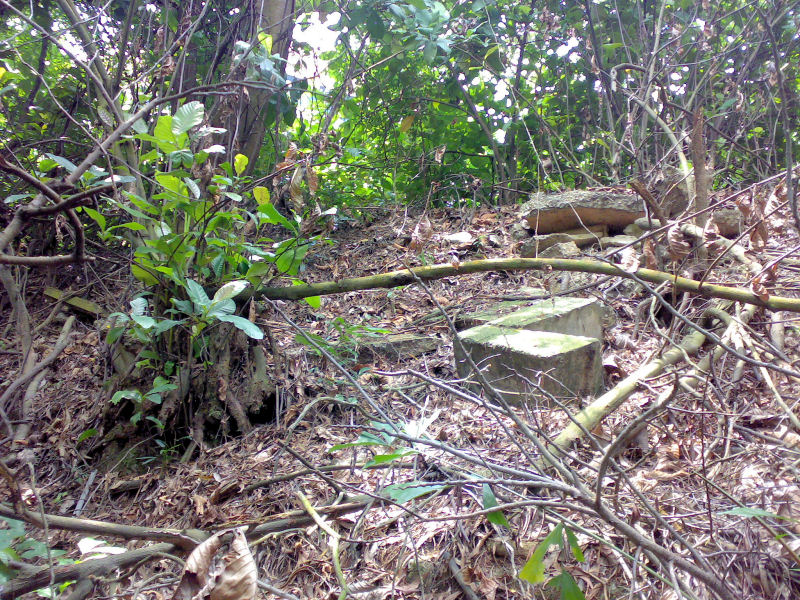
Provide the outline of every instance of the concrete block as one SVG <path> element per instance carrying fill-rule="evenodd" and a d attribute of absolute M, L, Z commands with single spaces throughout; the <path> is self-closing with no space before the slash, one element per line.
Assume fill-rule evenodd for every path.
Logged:
<path fill-rule="evenodd" d="M 603 388 L 601 342 L 596 338 L 541 331 L 515 329 L 488 324 L 457 333 L 465 350 L 482 371 L 491 384 L 499 391 L 510 404 L 537 404 L 541 406 L 551 407 L 548 399 L 538 390 L 537 386 L 557 397 L 572 399 L 579 396 L 600 394 Z M 470 377 L 471 370 L 458 344 L 454 344 L 457 372 L 462 378 Z"/>
<path fill-rule="evenodd" d="M 532 305 L 498 317 L 486 322 L 499 327 L 549 332 L 603 339 L 603 305 L 594 298 L 583 298 L 564 296 L 539 301 Z"/>
<path fill-rule="evenodd" d="M 540 298 L 545 298 L 549 296 L 548 292 L 542 288 L 528 287 L 522 287 L 515 291 L 514 295 L 531 297 L 531 300 L 510 300 L 497 303 L 488 308 L 468 313 L 461 313 L 456 316 L 454 324 L 458 330 L 462 330 L 485 324 L 493 320 L 533 305 L 541 301 Z"/>

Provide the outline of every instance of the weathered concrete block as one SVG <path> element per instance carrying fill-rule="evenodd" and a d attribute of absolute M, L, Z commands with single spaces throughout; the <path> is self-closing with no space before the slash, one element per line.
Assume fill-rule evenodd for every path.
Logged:
<path fill-rule="evenodd" d="M 601 392 L 603 387 L 602 374 L 601 342 L 595 338 L 540 331 L 517 329 L 488 324 L 457 333 L 465 350 L 482 371 L 488 380 L 504 397 L 509 403 L 516 404 L 537 402 L 549 406 L 547 398 L 538 390 L 536 386 L 558 397 L 573 398 L 584 395 L 594 395 Z M 456 342 L 455 351 L 457 372 L 462 378 L 470 377 L 471 371 L 464 354 Z"/>
<path fill-rule="evenodd" d="M 454 323 L 458 331 L 485 324 L 493 320 L 521 309 L 525 308 L 541 301 L 541 298 L 546 298 L 550 295 L 543 288 L 523 287 L 516 290 L 515 295 L 531 297 L 531 300 L 509 300 L 497 303 L 489 308 L 467 313 L 461 313 L 456 316 Z"/>
<path fill-rule="evenodd" d="M 533 305 L 490 320 L 487 324 L 508 328 L 542 331 L 602 339 L 603 335 L 603 308 L 600 302 L 592 298 L 582 298 L 565 296 L 542 300 Z"/>

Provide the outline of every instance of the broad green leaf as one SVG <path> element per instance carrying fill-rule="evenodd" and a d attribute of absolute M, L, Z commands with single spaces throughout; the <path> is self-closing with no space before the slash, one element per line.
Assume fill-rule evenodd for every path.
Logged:
<path fill-rule="evenodd" d="M 235 302 L 231 299 L 224 299 L 211 305 L 210 309 L 207 314 L 208 317 L 214 317 L 219 318 L 220 315 L 231 315 L 235 313 L 236 307 Z"/>
<path fill-rule="evenodd" d="M 62 167 L 70 173 L 74 172 L 78 168 L 75 164 L 63 157 L 54 155 L 50 153 L 47 153 L 46 156 L 55 161 L 58 165 Z"/>
<path fill-rule="evenodd" d="M 403 118 L 400 124 L 399 129 L 400 132 L 403 133 L 407 132 L 413 124 L 415 117 L 414 115 L 408 115 Z"/>
<path fill-rule="evenodd" d="M 261 30 L 258 35 L 259 42 L 260 42 L 268 54 L 272 54 L 273 39 L 272 35 L 268 34 Z"/>
<path fill-rule="evenodd" d="M 199 308 L 205 309 L 209 306 L 211 302 L 205 291 L 201 285 L 192 279 L 187 279 L 184 286 L 191 301 Z"/>
<path fill-rule="evenodd" d="M 387 486 L 383 489 L 383 493 L 392 500 L 401 504 L 414 499 L 431 493 L 440 490 L 444 487 L 442 484 L 426 484 L 414 482 L 404 483 L 394 484 Z"/>
<path fill-rule="evenodd" d="M 315 309 L 319 309 L 321 305 L 321 296 L 310 296 L 312 297 L 307 297 L 303 299 L 309 306 Z"/>
<path fill-rule="evenodd" d="M 335 445 L 328 449 L 328 452 L 331 452 L 343 449 L 362 446 L 391 446 L 393 442 L 394 438 L 383 435 L 377 435 L 371 432 L 363 432 L 355 442 L 340 444 Z"/>
<path fill-rule="evenodd" d="M 110 401 L 113 404 L 118 404 L 121 400 L 125 399 L 129 399 L 139 401 L 142 399 L 142 394 L 137 390 L 120 390 L 115 393 L 112 397 Z"/>
<path fill-rule="evenodd" d="M 158 284 L 158 279 L 148 271 L 136 264 L 131 264 L 131 273 L 135 278 L 143 283 L 148 286 L 153 286 Z"/>
<path fill-rule="evenodd" d="M 265 204 L 271 203 L 270 194 L 269 189 L 265 187 L 260 186 L 256 186 L 253 190 L 253 194 L 256 201 L 259 206 Z"/>
<path fill-rule="evenodd" d="M 234 158 L 234 168 L 237 175 L 240 177 L 247 167 L 249 162 L 249 158 L 242 154 L 237 154 Z"/>
<path fill-rule="evenodd" d="M 242 331 L 251 338 L 254 339 L 259 340 L 264 338 L 264 334 L 258 326 L 245 318 L 233 315 L 220 315 L 216 317 L 221 321 L 229 322 Z"/>
<path fill-rule="evenodd" d="M 169 153 L 179 150 L 178 140 L 172 130 L 173 117 L 167 115 L 163 115 L 158 118 L 153 134 L 153 139 L 148 141 L 154 141 L 162 152 Z M 138 137 L 144 138 L 149 136 L 142 135 Z"/>
<path fill-rule="evenodd" d="M 97 223 L 101 230 L 101 231 L 105 232 L 106 228 L 106 220 L 104 216 L 96 210 L 92 208 L 88 207 L 83 207 L 80 209 L 84 212 Z"/>
<path fill-rule="evenodd" d="M 130 301 L 129 304 L 131 308 L 130 315 L 143 315 L 148 307 L 148 303 L 146 298 L 138 297 Z"/>
<path fill-rule="evenodd" d="M 530 558 L 523 567 L 519 574 L 519 578 L 534 584 L 544 582 L 545 578 L 544 571 L 545 570 L 544 559 L 549 549 L 552 545 L 563 546 L 563 526 L 560 522 L 537 547 L 534 551 Z"/>
<path fill-rule="evenodd" d="M 127 229 L 133 231 L 143 231 L 147 229 L 146 226 L 138 222 L 127 222 L 117 225 L 113 226 L 108 229 L 109 232 L 119 229 Z"/>
<path fill-rule="evenodd" d="M 156 320 L 152 317 L 144 315 L 138 315 L 134 314 L 130 316 L 134 322 L 141 327 L 146 330 L 150 329 L 156 325 Z"/>
<path fill-rule="evenodd" d="M 484 483 L 482 487 L 483 509 L 489 509 L 498 506 L 498 503 L 494 494 L 490 486 Z M 506 527 L 510 529 L 510 525 L 502 511 L 494 511 L 486 515 L 489 522 Z"/>
<path fill-rule="evenodd" d="M 555 588 L 559 590 L 560 600 L 585 600 L 585 597 L 582 591 L 578 586 L 573 577 L 563 569 L 559 575 L 554 577 L 547 582 L 546 586 Z"/>
<path fill-rule="evenodd" d="M 217 290 L 212 300 L 212 303 L 216 303 L 229 298 L 234 298 L 247 288 L 251 284 L 245 280 L 235 280 L 227 283 Z"/>
<path fill-rule="evenodd" d="M 274 205 L 270 202 L 266 202 L 258 205 L 258 212 L 263 214 L 268 218 L 261 220 L 264 222 L 274 224 L 279 224 L 283 226 L 288 230 L 293 232 L 296 231 L 296 226 L 278 212 Z"/>
<path fill-rule="evenodd" d="M 198 101 L 190 101 L 178 108 L 172 120 L 171 129 L 173 134 L 177 136 L 186 132 L 193 127 L 201 123 L 204 116 L 204 107 L 202 103 Z"/>

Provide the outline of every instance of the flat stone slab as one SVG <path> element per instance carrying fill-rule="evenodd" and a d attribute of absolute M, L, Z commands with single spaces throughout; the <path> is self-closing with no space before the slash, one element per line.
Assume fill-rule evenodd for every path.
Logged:
<path fill-rule="evenodd" d="M 565 296 L 541 300 L 531 306 L 503 315 L 491 320 L 487 324 L 506 328 L 548 332 L 602 339 L 603 335 L 603 305 L 594 298 L 582 298 Z"/>
<path fill-rule="evenodd" d="M 531 200 L 521 206 L 521 217 L 526 220 L 529 228 L 539 235 L 568 230 L 582 225 L 587 226 L 602 224 L 621 230 L 636 219 L 645 215 L 643 202 L 634 192 L 603 190 L 574 190 L 567 192 L 552 194 L 533 194 Z"/>
<path fill-rule="evenodd" d="M 540 331 L 517 329 L 488 324 L 457 333 L 465 349 L 488 380 L 510 404 L 528 404 L 536 402 L 549 408 L 551 403 L 539 388 L 557 397 L 573 399 L 580 396 L 599 394 L 603 388 L 601 342 L 595 338 Z M 456 342 L 455 347 L 456 366 L 459 377 L 466 378 L 472 374 L 464 354 Z"/>
<path fill-rule="evenodd" d="M 390 334 L 379 337 L 373 338 L 364 337 L 358 341 L 358 358 L 361 363 L 377 356 L 381 356 L 391 359 L 406 357 L 415 357 L 436 350 L 440 344 L 440 340 L 434 337 L 412 334 Z"/>
<path fill-rule="evenodd" d="M 503 316 L 525 308 L 533 304 L 541 302 L 540 298 L 547 298 L 550 294 L 542 288 L 523 287 L 518 290 L 518 296 L 530 296 L 532 300 L 510 300 L 499 302 L 489 308 L 467 313 L 462 313 L 457 315 L 454 322 L 456 329 L 461 330 L 485 324 L 493 320 Z"/>

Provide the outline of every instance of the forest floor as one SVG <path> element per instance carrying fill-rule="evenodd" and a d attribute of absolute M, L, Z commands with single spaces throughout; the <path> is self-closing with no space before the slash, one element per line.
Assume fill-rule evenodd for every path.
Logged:
<path fill-rule="evenodd" d="M 433 439 L 520 470 L 531 467 L 507 433 L 517 428 L 511 420 L 419 376 L 442 382 L 456 381 L 451 330 L 435 306 L 468 312 L 520 294 L 521 287 L 552 287 L 548 279 L 562 276 L 529 271 L 488 273 L 443 279 L 428 284 L 323 297 L 319 309 L 302 302 L 276 302 L 277 308 L 330 349 L 360 384 L 361 392 L 350 385 L 336 365 L 305 342 L 275 308 L 265 305 L 256 322 L 272 336 L 271 369 L 278 390 L 274 414 L 243 437 L 220 429 L 215 445 L 180 462 L 185 444 L 150 434 L 115 452 L 102 444 L 111 370 L 103 332 L 90 320 L 79 321 L 70 343 L 35 396 L 30 436 L 25 443 L 36 480 L 26 478 L 22 488 L 40 498 L 46 513 L 160 528 L 216 530 L 263 522 L 302 507 L 296 492 L 302 492 L 315 507 L 331 503 L 339 494 L 373 494 L 388 484 L 403 481 L 447 482 L 462 467 L 456 457 L 428 446 L 392 468 L 361 468 L 379 450 L 368 446 L 329 451 L 333 445 L 354 442 L 377 415 L 361 398 L 362 390 L 398 424 L 415 424 Z M 777 395 L 794 408 L 800 396 L 799 382 L 773 373 L 777 393 L 760 371 L 729 356 L 714 363 L 713 374 L 698 393 L 677 392 L 669 411 L 650 423 L 643 438 L 618 456 L 625 475 L 670 524 L 704 554 L 731 553 L 726 575 L 747 597 L 790 598 L 800 590 L 800 575 L 786 547 L 749 515 L 724 513 L 738 502 L 791 519 L 787 531 L 795 535 L 800 499 L 796 470 L 800 439 L 775 401 Z M 626 556 L 626 543 L 613 528 L 592 516 L 559 507 L 554 514 L 525 508 L 505 511 L 512 529 L 487 521 L 481 486 L 458 485 L 402 505 L 377 502 L 370 509 L 328 519 L 342 535 L 342 564 L 353 598 L 558 598 L 558 590 L 523 583 L 516 575 L 535 547 L 552 529 L 555 513 L 573 523 L 584 562 L 560 552 L 547 555 L 548 578 L 565 569 L 578 582 L 586 598 L 670 598 L 667 587 L 646 572 L 646 559 Z M 341 227 L 309 255 L 303 279 L 310 282 L 381 273 L 410 266 L 517 255 L 509 231 L 518 218 L 516 206 L 479 212 L 467 223 L 458 210 L 429 210 L 431 236 L 424 247 L 411 252 L 407 243 L 421 218 L 388 211 L 376 211 L 373 224 Z M 253 549 L 260 577 L 298 598 L 334 598 L 340 592 L 325 536 L 312 524 L 266 535 Z M 607 280 L 580 293 L 598 298 L 612 308 L 617 319 L 604 335 L 604 364 L 607 389 L 664 350 L 666 343 L 653 327 L 670 328 L 661 314 L 650 323 L 643 291 Z M 109 311 L 125 311 L 134 285 L 126 260 L 106 248 L 93 248 L 98 260 L 91 265 L 28 273 L 25 288 L 34 323 L 41 323 L 55 306 L 42 292 L 48 285 L 86 297 Z M 166 558 L 122 575 L 112 595 L 158 600 L 171 597 L 179 567 Z M 593 433 L 598 441 L 609 440 L 688 368 L 683 366 L 645 383 Z M 359 340 L 383 337 L 387 332 L 420 334 L 437 338 L 439 349 L 419 356 L 359 355 Z M 602 484 L 617 515 L 658 537 L 658 526 L 623 484 L 619 473 Z M 548 435 L 556 435 L 569 422 L 564 410 L 541 407 L 518 413 Z M 78 533 L 51 529 L 49 543 L 71 559 L 81 559 Z M 0 394 L 16 372 L 19 358 L 10 344 L 0 350 Z M 762 250 L 764 260 L 798 244 L 795 234 L 780 233 Z M 797 263 L 781 270 L 779 295 L 798 296 Z M 784 353 L 796 360 L 800 329 L 786 312 Z M 740 339 L 767 338 L 768 313 L 758 312 Z M 43 330 L 36 350 L 46 355 L 61 328 L 56 321 Z M 574 451 L 578 471 L 597 458 L 590 444 L 582 441 Z M 746 275 L 727 262 L 724 271 L 727 285 L 744 284 Z M 445 235 L 463 231 L 473 234 L 474 243 L 448 242 Z M 517 498 L 498 484 L 494 489 L 500 503 Z M 11 332 L 8 310 L 0 317 L 0 331 Z M 698 312 L 707 300 L 697 299 L 686 311 Z M 106 543 L 122 547 L 126 542 L 108 538 Z"/>

